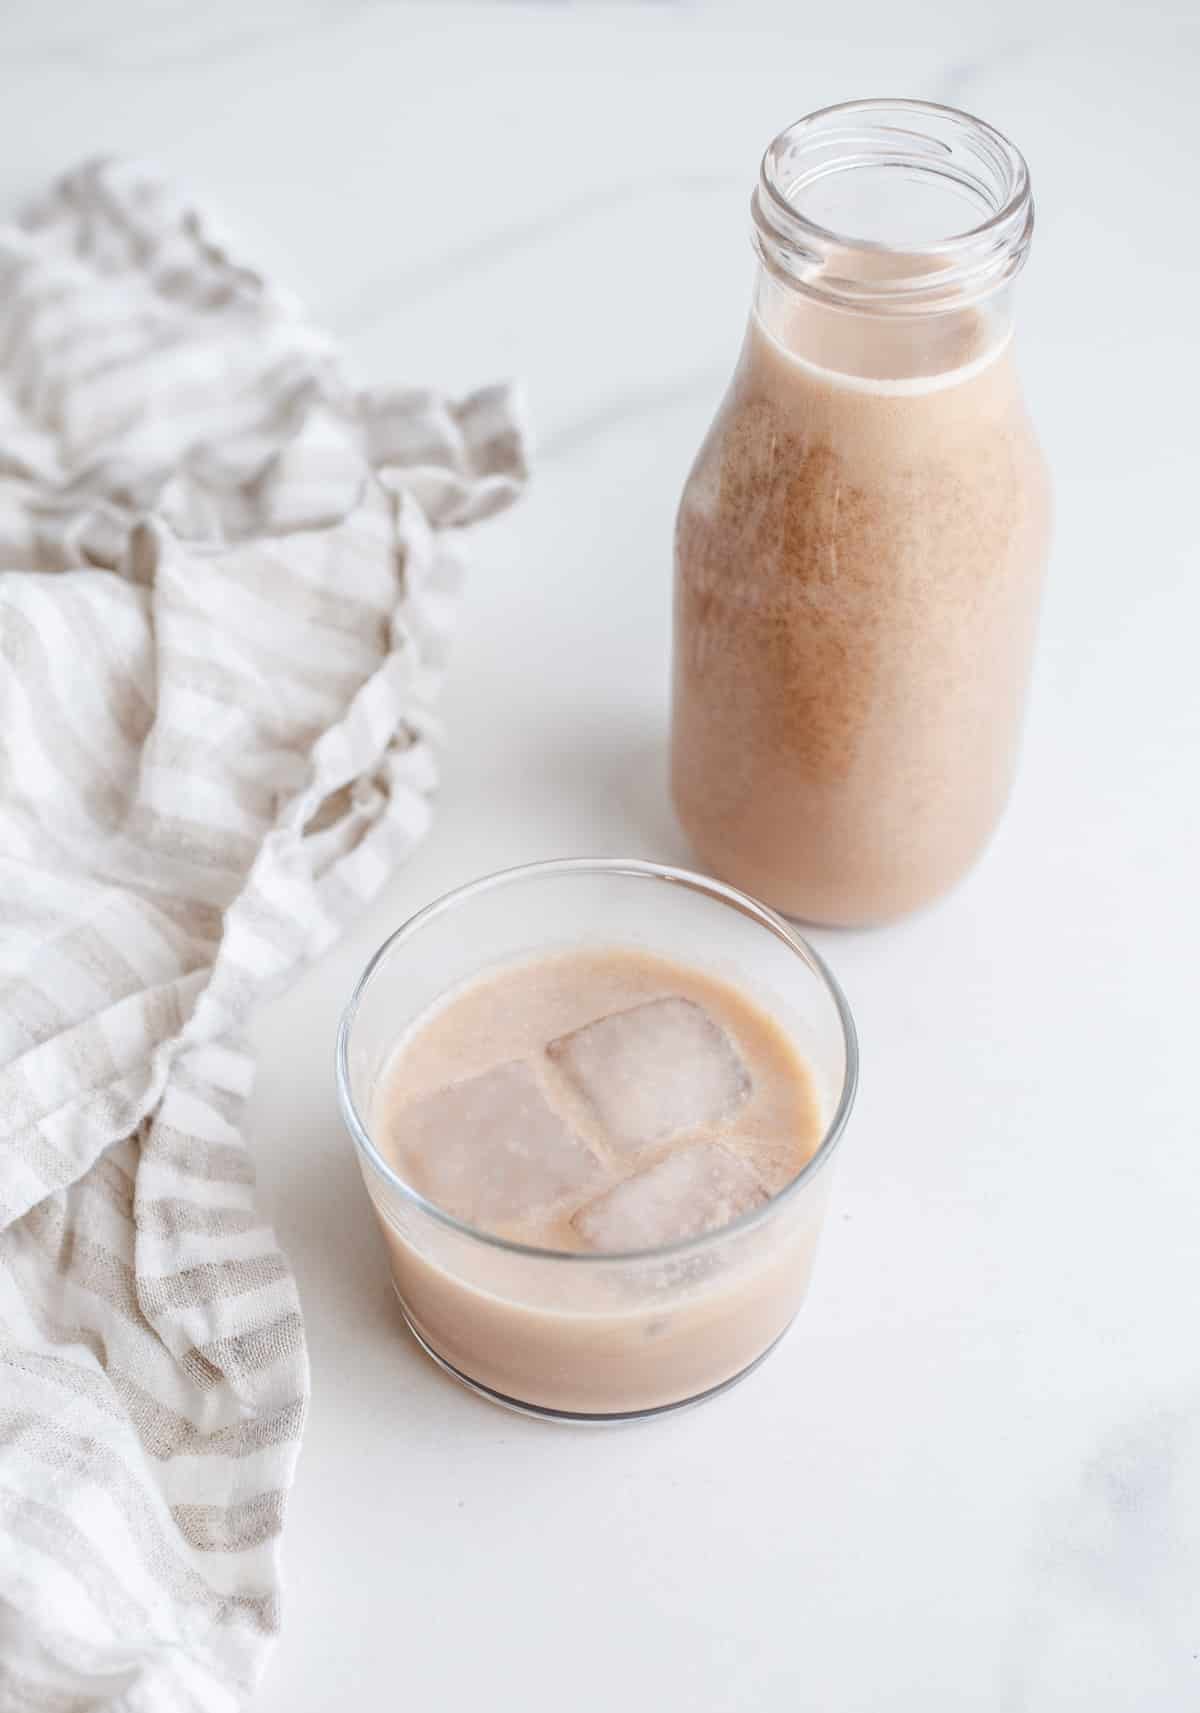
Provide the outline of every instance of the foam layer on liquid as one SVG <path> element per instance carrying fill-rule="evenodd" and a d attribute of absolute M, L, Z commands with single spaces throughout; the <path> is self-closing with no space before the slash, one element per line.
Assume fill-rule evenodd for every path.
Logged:
<path fill-rule="evenodd" d="M 854 373 L 840 368 L 827 367 L 779 337 L 757 312 L 753 318 L 760 333 L 782 360 L 828 386 L 881 397 L 917 397 L 942 391 L 970 381 L 1003 356 L 1012 340 L 1011 327 L 989 342 L 982 324 L 976 323 L 968 337 L 976 353 L 936 373 L 893 377 Z"/>

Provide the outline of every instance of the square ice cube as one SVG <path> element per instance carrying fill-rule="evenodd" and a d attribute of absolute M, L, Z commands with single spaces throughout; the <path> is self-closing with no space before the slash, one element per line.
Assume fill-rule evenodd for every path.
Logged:
<path fill-rule="evenodd" d="M 410 1183 L 433 1202 L 465 1221 L 485 1227 L 545 1209 L 592 1186 L 600 1167 L 595 1155 L 548 1105 L 532 1067 L 525 1061 L 514 1061 L 442 1089 L 403 1109 L 393 1122 Z"/>
<path fill-rule="evenodd" d="M 720 1144 L 708 1142 L 683 1148 L 595 1198 L 576 1213 L 571 1223 L 588 1247 L 603 1251 L 618 1251 L 656 1247 L 718 1229 L 768 1199 L 753 1170 L 742 1158 Z"/>
<path fill-rule="evenodd" d="M 601 1018 L 551 1042 L 546 1049 L 551 1060 L 583 1098 L 617 1146 L 627 1153 L 704 1124 L 723 1122 L 731 1118 L 749 1094 L 751 1079 L 727 1032 L 699 1005 L 680 996 L 646 1002 Z"/>

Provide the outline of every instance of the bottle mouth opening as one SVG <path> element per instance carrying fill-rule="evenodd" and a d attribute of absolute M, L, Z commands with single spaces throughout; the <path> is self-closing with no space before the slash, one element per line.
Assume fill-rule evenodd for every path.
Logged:
<path fill-rule="evenodd" d="M 845 103 L 810 114 L 781 133 L 766 150 L 752 204 L 756 246 L 766 266 L 781 280 L 824 302 L 884 312 L 926 313 L 974 301 L 998 289 L 1020 271 L 1034 227 L 1028 168 L 1018 150 L 997 130 L 965 112 L 917 100 L 881 99 Z"/>

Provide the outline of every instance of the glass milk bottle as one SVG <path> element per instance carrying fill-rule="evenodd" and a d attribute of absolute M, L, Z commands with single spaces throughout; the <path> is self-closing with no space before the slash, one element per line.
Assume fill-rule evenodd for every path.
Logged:
<path fill-rule="evenodd" d="M 813 114 L 781 134 L 767 151 L 752 206 L 759 265 L 749 325 L 736 372 L 683 491 L 677 522 L 672 789 L 681 824 L 706 867 L 790 915 L 825 924 L 867 924 L 896 917 L 945 893 L 979 856 L 1002 811 L 1013 777 L 1050 531 L 1050 481 L 1022 399 L 1012 343 L 1013 285 L 1029 247 L 1034 213 L 1025 161 L 1001 134 L 969 115 L 923 102 L 859 101 Z"/>

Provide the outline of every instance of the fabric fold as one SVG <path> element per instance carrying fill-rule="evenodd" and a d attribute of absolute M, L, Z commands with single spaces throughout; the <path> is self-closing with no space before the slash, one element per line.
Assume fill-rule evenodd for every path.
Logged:
<path fill-rule="evenodd" d="M 240 1039 L 251 1010 L 323 949 L 427 831 L 436 784 L 434 711 L 463 569 L 461 531 L 511 504 L 528 476 L 519 408 L 509 387 L 487 388 L 458 403 L 426 390 L 363 390 L 292 300 L 239 260 L 192 205 L 138 165 L 93 161 L 62 179 L 20 224 L 0 230 L 0 1371 L 0 1689 L 32 1709 L 83 1696 L 88 1707 L 233 1709 L 244 1704 L 279 1625 L 277 1550 L 309 1386 L 295 1281 L 255 1203 L 253 1163 L 239 1127 L 253 1067 Z"/>

